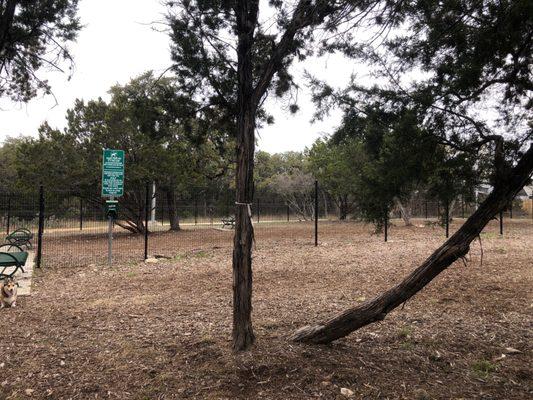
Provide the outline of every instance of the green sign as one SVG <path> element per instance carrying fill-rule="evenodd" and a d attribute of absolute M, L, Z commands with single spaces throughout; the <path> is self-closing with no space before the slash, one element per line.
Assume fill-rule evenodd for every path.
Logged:
<path fill-rule="evenodd" d="M 102 176 L 102 197 L 119 197 L 123 195 L 124 185 L 124 150 L 103 149 Z"/>
<path fill-rule="evenodd" d="M 106 217 L 110 218 L 117 219 L 118 213 L 118 201 L 114 200 L 107 200 L 105 204 Z"/>

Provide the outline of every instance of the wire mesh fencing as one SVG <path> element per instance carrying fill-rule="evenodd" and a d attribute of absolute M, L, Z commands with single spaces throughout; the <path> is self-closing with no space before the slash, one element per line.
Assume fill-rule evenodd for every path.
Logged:
<path fill-rule="evenodd" d="M 137 262 L 152 256 L 172 258 L 185 252 L 220 247 L 231 248 L 233 242 L 235 205 L 230 196 L 215 196 L 211 193 L 199 192 L 181 199 L 147 185 L 135 194 L 128 194 L 119 205 L 119 217 L 111 223 L 113 261 L 117 263 Z M 35 188 L 32 192 L 0 193 L 0 231 L 6 236 L 20 228 L 32 231 L 34 251 L 41 266 L 52 266 L 102 264 L 107 262 L 109 239 L 109 220 L 106 215 L 105 200 L 97 196 L 82 196 L 76 193 Z M 295 199 L 257 194 L 252 205 L 252 218 L 257 242 L 270 241 L 297 246 L 310 246 L 342 239 L 353 242 L 354 238 L 375 233 L 373 226 L 362 222 L 356 207 L 346 211 L 341 203 L 319 188 L 310 188 L 311 197 L 305 197 L 307 204 L 299 204 Z M 417 196 L 400 207 L 393 207 L 389 213 L 388 236 L 397 238 L 404 233 L 397 229 L 407 224 L 432 227 L 445 233 L 445 227 L 441 225 L 447 210 L 451 222 L 450 233 L 459 228 L 464 220 L 476 210 L 476 203 L 465 202 L 460 198 L 446 205 L 434 199 Z M 533 235 L 533 198 L 517 198 L 491 225 L 490 229 L 499 234 Z"/>

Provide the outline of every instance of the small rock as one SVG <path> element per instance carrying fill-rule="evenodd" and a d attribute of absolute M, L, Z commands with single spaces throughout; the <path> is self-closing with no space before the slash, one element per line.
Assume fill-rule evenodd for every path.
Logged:
<path fill-rule="evenodd" d="M 32 396 L 32 395 L 34 391 L 35 390 L 31 389 L 27 388 L 29 389 L 25 389 L 25 394 L 28 396 Z"/>
<path fill-rule="evenodd" d="M 511 347 L 507 347 L 505 350 L 505 354 L 519 354 L 523 353 L 521 351 Z"/>
<path fill-rule="evenodd" d="M 506 355 L 505 354 L 501 354 L 501 356 L 493 358 L 493 361 L 500 361 L 506 358 Z"/>
<path fill-rule="evenodd" d="M 0 364 L 0 368 L 4 368 L 5 367 L 5 363 L 3 362 L 1 363 Z"/>
<path fill-rule="evenodd" d="M 64 360 L 60 360 L 60 366 L 65 366 L 65 364 L 66 364 Z"/>
<path fill-rule="evenodd" d="M 331 385 L 331 382 L 326 380 L 327 381 L 322 381 L 321 384 L 322 386 L 326 387 Z"/>
<path fill-rule="evenodd" d="M 156 258 L 147 258 L 145 261 L 145 263 L 154 264 L 158 263 L 160 261 Z"/>
<path fill-rule="evenodd" d="M 351 390 L 347 388 L 341 388 L 340 391 L 341 394 L 346 397 L 352 397 L 354 394 L 355 393 Z"/>

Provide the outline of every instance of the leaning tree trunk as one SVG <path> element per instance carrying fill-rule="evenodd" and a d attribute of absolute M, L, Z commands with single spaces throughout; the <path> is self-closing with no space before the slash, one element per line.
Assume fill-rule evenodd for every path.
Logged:
<path fill-rule="evenodd" d="M 170 231 L 177 231 L 181 230 L 179 221 L 179 217 L 176 199 L 174 191 L 175 190 L 169 189 L 165 191 L 167 200 L 168 210 L 170 225 Z"/>
<path fill-rule="evenodd" d="M 258 2 L 238 1 L 236 8 L 238 39 L 237 57 L 238 55 L 237 132 L 236 177 L 236 203 L 233 260 L 233 349 L 237 351 L 249 349 L 255 340 L 251 322 L 252 300 L 252 260 L 251 256 L 253 239 L 253 231 L 251 211 L 251 207 L 253 200 L 253 177 L 255 142 L 255 120 L 257 107 L 253 100 L 253 70 L 251 54 L 255 27 L 257 22 L 258 8 Z"/>
<path fill-rule="evenodd" d="M 119 198 L 119 205 L 120 211 L 119 216 L 122 218 L 115 220 L 115 224 L 132 233 L 138 234 L 142 234 L 145 232 L 144 213 L 144 203 L 141 199 L 143 198 L 141 192 L 137 192 L 126 192 L 123 197 Z"/>
<path fill-rule="evenodd" d="M 394 201 L 397 207 L 399 208 L 401 216 L 404 221 L 405 226 L 410 226 L 412 225 L 411 220 L 411 213 L 410 209 L 406 209 L 401 202 L 399 198 L 395 197 L 394 196 Z"/>
<path fill-rule="evenodd" d="M 456 202 L 456 198 L 454 198 L 450 203 L 448 207 L 448 218 L 449 222 L 451 222 L 453 218 L 453 213 L 455 206 Z"/>
<path fill-rule="evenodd" d="M 322 324 L 304 327 L 295 332 L 290 338 L 295 341 L 313 343 L 328 343 L 343 337 L 360 328 L 374 322 L 383 320 L 388 313 L 406 301 L 418 292 L 455 261 L 468 253 L 470 244 L 474 239 L 478 237 L 483 229 L 498 212 L 506 207 L 509 202 L 529 180 L 533 170 L 533 144 L 528 151 L 504 179 L 498 179 L 492 192 L 471 217 L 467 219 L 462 227 L 415 270 L 399 284 L 378 296 L 338 315 Z"/>

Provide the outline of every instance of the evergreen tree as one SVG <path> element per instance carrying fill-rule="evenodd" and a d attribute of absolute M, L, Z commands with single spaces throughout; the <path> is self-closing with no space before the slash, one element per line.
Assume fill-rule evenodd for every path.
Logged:
<path fill-rule="evenodd" d="M 71 71 L 73 64 L 72 57 L 67 45 L 74 40 L 81 27 L 77 14 L 78 0 L 0 0 L 0 97 L 8 97 L 13 100 L 27 102 L 41 91 L 48 94 L 52 91 L 46 80 L 39 77 L 38 72 L 41 68 L 63 72 L 62 63 L 66 61 Z"/>

